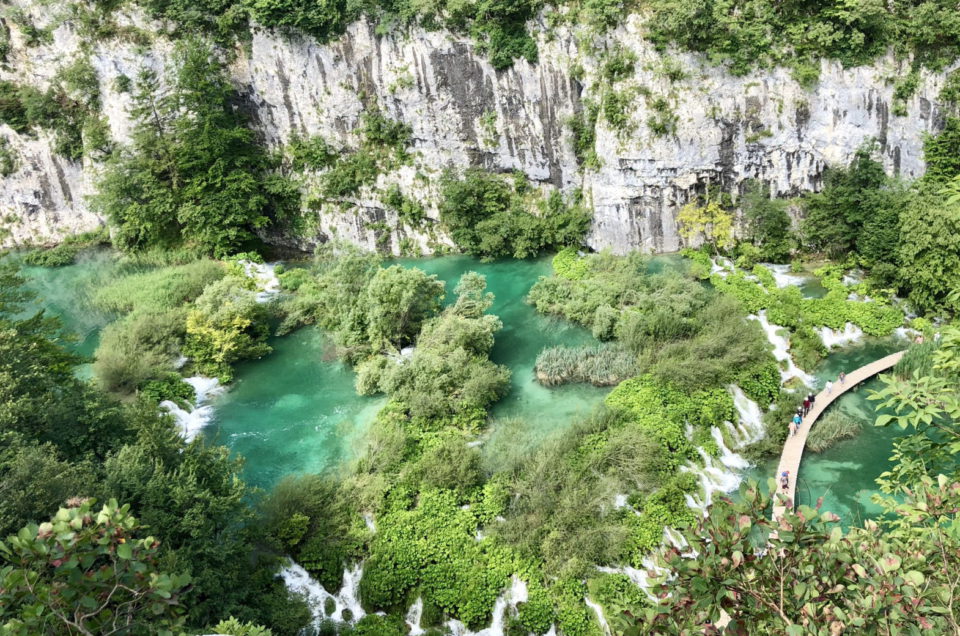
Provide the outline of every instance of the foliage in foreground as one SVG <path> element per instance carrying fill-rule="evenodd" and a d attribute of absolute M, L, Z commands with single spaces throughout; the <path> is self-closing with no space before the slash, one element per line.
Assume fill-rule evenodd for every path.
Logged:
<path fill-rule="evenodd" d="M 23 311 L 30 298 L 11 265 L 0 266 L 0 438 L 3 444 L 0 465 L 0 534 L 15 532 L 24 525 L 44 522 L 70 497 L 93 497 L 124 502 L 157 539 L 155 571 L 181 573 L 190 577 L 191 583 L 178 597 L 188 629 L 198 631 L 230 616 L 275 627 L 278 633 L 294 633 L 308 623 L 310 613 L 302 603 L 290 598 L 274 576 L 277 561 L 273 553 L 257 550 L 247 523 L 252 516 L 246 502 L 249 490 L 238 477 L 240 464 L 225 447 L 207 446 L 201 440 L 186 444 L 171 419 L 158 413 L 155 403 L 118 403 L 75 376 L 75 367 L 81 360 L 64 349 L 62 328 L 57 320 Z M 159 633 L 163 623 L 146 628 L 147 633 Z M 47 567 L 42 576 L 58 575 L 56 569 Z M 4 594 L 19 595 L 24 591 L 6 589 Z M 150 614 L 142 613 L 136 620 L 148 621 Z"/>
<path fill-rule="evenodd" d="M 49 522 L 29 525 L 0 544 L 0 620 L 4 620 L 4 631 L 13 634 L 60 633 L 98 634 L 154 632 L 171 634 L 184 624 L 184 611 L 180 598 L 190 577 L 164 573 L 157 569 L 158 542 L 153 536 L 141 537 L 143 528 L 129 511 L 129 505 L 120 506 L 112 500 L 96 511 L 91 500 L 78 500 L 59 510 Z"/>
<path fill-rule="evenodd" d="M 772 499 L 754 484 L 742 489 L 739 502 L 724 498 L 713 506 L 709 515 L 683 533 L 687 544 L 683 551 L 673 548 L 661 549 L 658 561 L 670 574 L 663 576 L 655 590 L 661 604 L 646 614 L 645 623 L 653 631 L 675 633 L 699 629 L 709 620 L 716 624 L 723 610 L 732 619 L 728 629 L 770 633 L 796 634 L 875 630 L 882 634 L 900 633 L 903 629 L 957 633 L 960 614 L 951 605 L 958 592 L 957 570 L 960 565 L 960 484 L 942 477 L 938 480 L 924 478 L 902 502 L 885 498 L 881 501 L 890 518 L 842 531 L 837 515 L 807 506 L 786 514 L 777 524 L 765 516 Z"/>

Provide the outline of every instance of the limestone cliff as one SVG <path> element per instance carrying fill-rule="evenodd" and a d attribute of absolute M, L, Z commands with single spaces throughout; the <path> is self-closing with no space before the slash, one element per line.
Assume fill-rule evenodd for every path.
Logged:
<path fill-rule="evenodd" d="M 396 216 L 376 196 L 391 182 L 425 204 L 435 218 L 436 179 L 444 168 L 474 165 L 497 171 L 521 170 L 543 188 L 581 189 L 595 216 L 588 243 L 596 249 L 672 251 L 680 247 L 674 211 L 710 183 L 736 195 L 747 178 L 763 179 L 782 197 L 820 188 L 823 169 L 830 164 L 844 165 L 866 140 L 876 139 L 887 172 L 910 178 L 923 174 L 922 143 L 925 134 L 941 128 L 945 114 L 936 100 L 945 75 L 923 72 L 918 89 L 905 104 L 906 116 L 893 115 L 893 81 L 910 66 L 887 57 L 868 67 L 849 68 L 823 61 L 818 84 L 805 89 L 782 68 L 735 77 L 695 55 L 672 51 L 669 58 L 683 73 L 664 73 L 664 59 L 642 36 L 642 20 L 634 15 L 626 25 L 593 42 L 588 53 L 570 30 L 541 28 L 538 64 L 517 61 L 511 68 L 496 72 L 465 37 L 417 29 L 381 38 L 366 22 L 355 23 L 342 38 L 328 44 L 260 31 L 231 58 L 231 75 L 258 134 L 271 146 L 283 145 L 295 135 L 320 135 L 341 149 L 357 145 L 355 130 L 366 101 L 375 100 L 386 114 L 412 127 L 414 162 L 380 178 L 352 202 L 320 205 L 310 231 L 299 237 L 273 236 L 277 240 L 306 247 L 335 235 L 369 246 L 399 252 L 402 238 L 426 251 L 445 237 L 419 229 L 396 229 Z M 0 181 L 0 245 L 54 241 L 65 235 L 93 228 L 102 222 L 86 205 L 98 170 L 95 162 L 74 163 L 56 155 L 46 134 L 31 139 L 0 125 L 0 134 L 19 157 L 17 170 Z M 117 91 L 115 77 L 135 77 L 143 64 L 161 72 L 175 44 L 158 36 L 147 46 L 118 39 L 88 44 L 100 84 L 102 108 L 114 139 L 122 143 L 130 135 L 129 94 Z M 12 48 L 0 77 L 43 87 L 61 66 L 81 55 L 81 43 L 70 21 L 55 28 L 52 43 L 28 46 L 16 25 L 9 24 Z M 625 98 L 627 122 L 614 130 L 601 114 L 596 124 L 597 167 L 579 166 L 568 121 L 582 115 L 586 104 L 598 103 L 606 90 Z M 599 71 L 600 53 L 615 49 L 632 50 L 638 59 L 630 76 L 610 86 Z M 27 13 L 42 24 L 45 11 L 25 4 Z M 134 15 L 123 18 L 148 30 L 155 28 Z M 312 178 L 307 174 L 303 186 L 309 194 Z M 651 121 L 667 119 L 666 131 Z"/>

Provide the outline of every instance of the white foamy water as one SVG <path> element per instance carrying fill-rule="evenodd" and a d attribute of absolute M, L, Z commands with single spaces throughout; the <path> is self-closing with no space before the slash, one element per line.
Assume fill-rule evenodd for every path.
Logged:
<path fill-rule="evenodd" d="M 857 342 L 863 338 L 864 334 L 862 330 L 856 325 L 848 321 L 841 332 L 825 327 L 818 328 L 817 331 L 823 343 L 828 350 L 837 347 L 842 347 Z"/>
<path fill-rule="evenodd" d="M 699 478 L 700 492 L 685 494 L 685 500 L 689 508 L 699 511 L 704 517 L 713 500 L 713 494 L 719 492 L 723 493 L 730 492 L 738 488 L 742 480 L 741 476 L 733 471 L 721 462 L 719 465 L 715 464 L 714 459 L 701 448 L 697 448 L 703 462 L 702 466 L 689 462 L 679 468 L 684 471 L 692 473 Z"/>
<path fill-rule="evenodd" d="M 721 430 L 715 426 L 711 426 L 711 435 L 717 444 L 720 451 L 720 460 L 722 464 L 728 468 L 735 470 L 742 470 L 747 468 L 751 465 L 747 460 L 727 447 Z"/>
<path fill-rule="evenodd" d="M 852 271 L 848 273 L 843 275 L 842 279 L 842 283 L 847 286 L 853 286 L 859 284 L 862 280 L 862 272 L 856 271 Z"/>
<path fill-rule="evenodd" d="M 263 303 L 271 300 L 280 293 L 280 282 L 275 271 L 276 263 L 257 263 L 247 260 L 238 260 L 243 268 L 246 275 L 256 282 L 258 290 L 256 297 L 257 302 Z"/>
<path fill-rule="evenodd" d="M 491 625 L 476 632 L 471 631 L 459 620 L 448 620 L 445 626 L 453 636 L 504 636 L 504 629 L 508 612 L 512 616 L 516 615 L 518 604 L 528 602 L 528 592 L 526 583 L 515 575 L 513 575 L 510 587 L 497 598 L 493 611 Z"/>
<path fill-rule="evenodd" d="M 205 404 L 209 399 L 224 392 L 225 388 L 221 386 L 218 379 L 199 376 L 184 378 L 184 381 L 193 387 L 195 394 L 194 402 L 186 410 L 174 402 L 169 400 L 162 401 L 159 406 L 171 414 L 179 427 L 182 435 L 186 441 L 191 441 L 213 418 L 213 406 Z"/>
<path fill-rule="evenodd" d="M 710 275 L 717 274 L 724 278 L 731 272 L 734 271 L 734 263 L 729 259 L 724 257 L 718 256 L 711 259 L 711 268 Z"/>
<path fill-rule="evenodd" d="M 765 437 L 765 429 L 762 419 L 762 413 L 758 404 L 745 395 L 740 387 L 733 385 L 729 389 L 734 397 L 734 405 L 737 411 L 739 421 L 736 427 L 729 423 L 730 428 L 739 434 L 735 436 L 737 449 L 758 441 Z"/>
<path fill-rule="evenodd" d="M 793 378 L 797 378 L 811 389 L 815 384 L 815 378 L 797 367 L 789 353 L 789 344 L 786 338 L 779 333 L 782 327 L 770 323 L 767 318 L 765 310 L 755 315 L 748 316 L 748 318 L 758 321 L 770 342 L 774 347 L 773 354 L 778 361 L 786 363 L 786 369 L 781 369 L 781 376 L 782 382 L 786 382 Z"/>
<path fill-rule="evenodd" d="M 778 288 L 785 288 L 789 286 L 799 286 L 808 281 L 809 276 L 804 274 L 790 273 L 790 265 L 782 264 L 765 264 L 760 264 L 767 268 L 773 276 L 775 283 Z"/>
<path fill-rule="evenodd" d="M 618 574 L 625 575 L 630 581 L 641 589 L 651 600 L 656 601 L 656 597 L 650 593 L 651 582 L 650 584 L 651 573 L 655 576 L 659 576 L 666 572 L 666 568 L 659 567 L 649 555 L 641 561 L 644 569 L 638 569 L 628 565 L 616 567 L 602 566 L 596 568 L 599 572 L 610 574 Z M 672 544 L 672 540 L 668 534 L 668 529 L 665 528 L 663 544 Z"/>
<path fill-rule="evenodd" d="M 354 623 L 366 615 L 358 599 L 358 588 L 362 573 L 362 563 L 344 571 L 342 586 L 337 594 L 331 594 L 325 590 L 321 584 L 312 578 L 302 566 L 291 561 L 278 574 L 289 591 L 304 597 L 314 617 L 314 627 L 318 629 L 323 620 Z M 330 614 L 326 614 L 326 606 L 331 599 L 335 607 Z M 344 619 L 344 610 L 349 610 L 349 616 Z"/>
<path fill-rule="evenodd" d="M 611 631 L 604 615 L 602 607 L 587 597 L 584 597 L 584 602 L 596 615 L 597 619 L 602 631 L 605 636 L 611 636 Z"/>
<path fill-rule="evenodd" d="M 419 636 L 427 632 L 420 625 L 423 609 L 423 602 L 422 597 L 418 597 L 414 604 L 409 609 L 405 617 L 405 621 L 409 628 L 409 636 Z"/>

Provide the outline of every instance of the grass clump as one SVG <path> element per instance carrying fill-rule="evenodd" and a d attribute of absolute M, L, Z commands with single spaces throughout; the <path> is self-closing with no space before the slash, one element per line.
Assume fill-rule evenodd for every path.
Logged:
<path fill-rule="evenodd" d="M 856 437 L 862 430 L 862 423 L 838 410 L 831 410 L 825 415 L 818 419 L 811 430 L 807 439 L 806 445 L 811 451 L 819 453 L 825 451 L 841 440 Z"/>
<path fill-rule="evenodd" d="M 94 301 L 102 309 L 118 312 L 129 312 L 139 310 L 156 310 L 169 309 L 194 300 L 200 296 L 206 286 L 226 276 L 226 270 L 219 262 L 207 259 L 203 259 L 188 264 L 166 267 L 159 269 L 132 274 L 119 279 L 100 290 L 96 295 Z"/>
<path fill-rule="evenodd" d="M 97 230 L 66 238 L 58 245 L 50 248 L 30 250 L 23 258 L 24 263 L 31 266 L 52 267 L 60 267 L 70 265 L 75 263 L 78 255 L 84 250 L 110 243 L 109 234 L 105 227 Z"/>
<path fill-rule="evenodd" d="M 598 346 L 576 347 L 557 346 L 545 349 L 538 355 L 535 366 L 535 373 L 538 381 L 545 386 L 554 386 L 566 383 L 588 383 L 597 386 L 613 386 L 634 375 L 638 372 L 636 356 L 622 346 L 614 345 L 600 345 Z"/>
<path fill-rule="evenodd" d="M 185 310 L 175 308 L 161 311 L 136 311 L 106 326 L 101 334 L 93 368 L 100 385 L 107 391 L 128 394 L 133 393 L 147 382 L 159 379 L 171 370 L 178 355 L 185 331 Z"/>

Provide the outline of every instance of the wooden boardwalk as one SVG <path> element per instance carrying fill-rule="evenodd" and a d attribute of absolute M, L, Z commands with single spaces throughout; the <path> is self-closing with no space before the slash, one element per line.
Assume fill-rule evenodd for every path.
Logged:
<path fill-rule="evenodd" d="M 819 416 L 842 394 L 873 376 L 894 366 L 906 352 L 900 351 L 875 361 L 847 374 L 843 386 L 835 379 L 829 393 L 824 390 L 817 394 L 813 406 L 807 416 L 803 418 L 799 431 L 794 435 L 787 437 L 775 476 L 779 494 L 787 495 L 785 504 L 794 508 L 798 473 L 808 434 Z M 789 471 L 789 487 L 785 494 L 779 487 L 781 474 L 785 471 Z M 785 512 L 786 505 L 775 505 L 773 509 L 773 520 L 775 521 Z M 784 414 L 783 426 L 788 426 L 794 413 Z"/>

